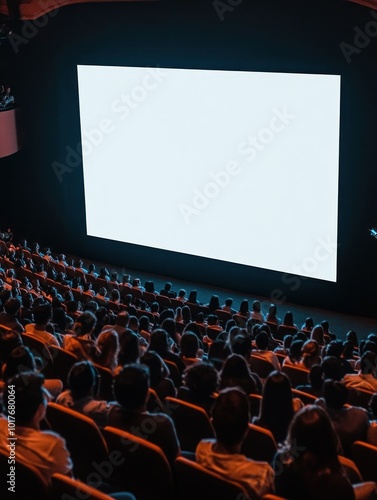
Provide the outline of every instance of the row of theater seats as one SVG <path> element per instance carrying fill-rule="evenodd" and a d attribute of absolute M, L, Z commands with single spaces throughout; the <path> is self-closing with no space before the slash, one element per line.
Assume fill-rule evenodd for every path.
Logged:
<path fill-rule="evenodd" d="M 53 346 L 47 348 L 45 344 L 34 337 L 24 333 L 23 336 L 23 342 L 32 350 L 33 354 L 37 356 L 42 360 L 43 368 L 42 370 L 46 378 L 58 378 L 63 381 L 65 387 L 70 368 L 79 360 L 73 354 L 61 348 Z M 109 401 L 113 400 L 112 387 L 113 378 L 111 370 L 95 363 L 95 365 L 100 375 L 100 384 L 98 398 Z M 297 386 L 307 385 L 309 371 L 299 367 L 288 365 L 284 365 L 281 370 L 287 375 L 291 382 L 292 387 L 295 393 Z M 256 356 L 250 356 L 250 366 L 252 371 L 258 374 L 261 379 L 265 380 L 271 372 L 275 370 L 275 367 L 267 361 Z M 367 409 L 371 397 L 373 393 L 365 390 L 360 389 L 356 390 L 350 388 L 349 393 L 348 404 L 356 406 L 360 406 Z M 168 366 L 170 373 L 170 377 L 173 381 L 177 389 L 181 384 L 181 376 L 176 365 L 172 362 L 168 360 L 164 360 Z M 315 398 L 309 394 L 301 393 L 298 397 L 308 404 L 314 402 Z M 285 359 L 285 355 L 277 354 L 281 363 Z M 257 410 L 253 415 L 258 415 L 259 411 L 259 406 Z"/>
<path fill-rule="evenodd" d="M 221 499 L 245 499 L 257 500 L 259 496 L 249 496 L 240 485 L 225 479 L 205 469 L 194 461 L 183 457 L 177 458 L 172 468 L 160 448 L 144 439 L 112 427 L 106 427 L 100 430 L 92 420 L 77 412 L 53 403 L 48 403 L 46 416 L 49 427 L 64 437 L 73 460 L 75 481 L 60 475 L 54 475 L 52 490 L 45 483 L 38 471 L 21 463 L 17 463 L 17 479 L 20 485 L 27 485 L 28 491 L 33 491 L 33 497 L 42 500 L 49 500 L 65 498 L 77 498 L 110 499 L 95 489 L 104 483 L 113 491 L 128 491 L 133 493 L 138 500 L 184 500 L 216 498 Z M 377 481 L 377 470 L 375 466 L 377 458 L 377 447 L 358 441 L 352 447 L 351 458 L 339 457 L 352 485 L 363 481 Z M 200 439 L 211 437 L 213 433 L 209 419 L 205 430 L 197 416 L 202 412 L 202 418 L 208 418 L 205 412 L 199 408 L 172 398 L 168 398 L 166 411 L 171 415 L 178 430 L 181 424 L 191 428 L 197 427 L 196 434 L 201 434 Z M 276 451 L 276 444 L 271 433 L 264 429 L 249 423 L 249 432 L 242 451 L 245 455 L 258 460 L 271 461 Z M 0 454 L 0 471 L 5 474 L 5 469 L 9 468 L 6 455 Z M 262 498 L 271 500 L 280 498 L 273 495 L 269 495 Z M 29 500 L 30 496 L 17 496 L 16 499 Z M 90 496 L 77 496 L 77 490 Z M 182 449 L 186 450 L 183 442 Z"/>

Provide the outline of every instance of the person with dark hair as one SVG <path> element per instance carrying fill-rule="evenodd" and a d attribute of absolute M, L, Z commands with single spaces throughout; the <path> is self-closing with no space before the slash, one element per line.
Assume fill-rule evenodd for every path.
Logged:
<path fill-rule="evenodd" d="M 111 404 L 107 402 L 96 399 L 98 391 L 100 378 L 97 370 L 90 360 L 75 363 L 70 370 L 68 376 L 68 389 L 61 393 L 58 397 L 56 402 L 61 405 L 70 408 L 83 414 L 94 420 L 99 427 L 105 427 L 107 424 L 107 419 Z"/>
<path fill-rule="evenodd" d="M 309 385 L 301 385 L 297 386 L 297 390 L 299 390 L 315 396 L 319 398 L 323 396 L 324 372 L 321 365 L 313 365 L 308 373 L 308 377 Z"/>
<path fill-rule="evenodd" d="M 241 355 L 248 363 L 250 356 L 252 349 L 252 342 L 250 336 L 239 333 L 230 341 L 231 348 L 233 353 Z"/>
<path fill-rule="evenodd" d="M 191 311 L 189 307 L 185 305 L 186 306 L 183 306 L 181 310 L 182 312 L 182 323 L 185 325 L 187 325 L 192 322 L 192 320 Z M 179 309 L 178 307 L 177 310 Z"/>
<path fill-rule="evenodd" d="M 197 363 L 190 366 L 185 370 L 183 379 L 184 385 L 179 388 L 177 394 L 177 398 L 201 407 L 209 414 L 215 400 L 214 394 L 218 387 L 218 375 L 215 368 L 212 363 L 204 361 L 201 363 Z"/>
<path fill-rule="evenodd" d="M 297 329 L 298 331 L 298 328 L 296 324 L 294 323 L 293 314 L 291 311 L 288 311 L 284 316 L 283 323 L 281 323 L 285 326 L 293 327 Z"/>
<path fill-rule="evenodd" d="M 162 402 L 166 397 L 176 397 L 176 389 L 173 382 L 169 377 L 169 370 L 163 360 L 156 352 L 152 351 L 148 351 L 142 356 L 140 360 L 141 364 L 148 366 L 150 374 L 150 387 L 155 390 L 157 394 Z"/>
<path fill-rule="evenodd" d="M 87 311 L 82 313 L 73 325 L 72 334 L 65 334 L 63 342 L 63 348 L 77 356 L 78 360 L 94 359 L 98 351 L 96 347 L 95 342 L 92 337 L 93 332 L 97 322 L 96 316 L 91 311 Z"/>
<path fill-rule="evenodd" d="M 316 401 L 316 403 L 324 407 L 333 423 L 336 431 L 338 435 L 345 455 L 349 455 L 353 443 L 358 440 L 362 441 L 366 441 L 369 424 L 368 412 L 363 408 L 352 406 L 346 406 L 348 398 L 348 389 L 340 382 L 333 380 L 326 380 L 324 384 L 324 398 Z"/>
<path fill-rule="evenodd" d="M 256 335 L 255 340 L 256 348 L 252 352 L 252 357 L 255 357 L 266 360 L 274 366 L 275 370 L 280 371 L 281 367 L 280 363 L 277 356 L 274 352 L 269 350 L 269 339 L 268 335 L 265 331 L 261 331 Z"/>
<path fill-rule="evenodd" d="M 233 305 L 233 298 L 230 298 L 230 297 L 226 299 L 224 305 L 220 307 L 223 310 L 230 313 L 232 315 L 236 314 L 238 312 L 232 307 Z"/>
<path fill-rule="evenodd" d="M 99 277 L 108 281 L 110 280 L 110 274 L 107 268 L 106 267 L 102 267 L 101 269 L 100 267 Z"/>
<path fill-rule="evenodd" d="M 186 302 L 187 301 L 186 294 L 186 290 L 182 289 L 180 289 L 178 293 L 177 300 L 178 300 L 182 302 Z"/>
<path fill-rule="evenodd" d="M 57 337 L 52 333 L 47 328 L 54 330 L 51 324 L 52 314 L 52 308 L 51 304 L 47 303 L 46 304 L 37 306 L 33 310 L 34 323 L 29 324 L 25 326 L 26 333 L 36 339 L 44 343 L 48 346 L 54 346 L 61 347 Z"/>
<path fill-rule="evenodd" d="M 209 346 L 208 355 L 208 361 L 212 363 L 215 367 L 217 371 L 221 370 L 224 362 L 232 353 L 231 349 L 228 343 L 223 340 L 217 339 Z"/>
<path fill-rule="evenodd" d="M 0 326 L 0 365 L 5 362 L 12 351 L 16 348 L 23 345 L 23 340 L 21 335 L 18 331 L 11 330 L 6 327 L 4 328 Z"/>
<path fill-rule="evenodd" d="M 174 353 L 170 350 L 173 343 L 168 339 L 170 338 L 167 332 L 164 329 L 160 328 L 155 330 L 151 333 L 148 351 L 152 350 L 156 352 L 165 360 L 175 363 L 180 373 L 182 374 L 186 367 L 180 356 Z"/>
<path fill-rule="evenodd" d="M 287 441 L 274 458 L 273 465 L 275 472 L 275 485 L 277 494 L 291 500 L 340 500 L 371 499 L 376 497 L 368 495 L 373 493 L 376 487 L 375 483 L 364 483 L 352 486 L 339 461 L 338 454 L 338 439 L 330 419 L 323 409 L 315 405 L 308 405 L 303 408 L 295 415 L 289 428 Z"/>
<path fill-rule="evenodd" d="M 0 324 L 5 326 L 20 333 L 24 333 L 24 328 L 18 319 L 18 314 L 21 307 L 21 301 L 17 298 L 9 298 L 4 305 L 4 311 L 0 312 Z"/>
<path fill-rule="evenodd" d="M 140 346 L 139 339 L 138 335 L 131 330 L 132 329 L 127 328 L 119 337 L 119 344 L 118 365 L 122 366 L 128 364 L 132 363 L 136 363 L 139 361 L 140 353 Z"/>
<path fill-rule="evenodd" d="M 343 347 L 342 356 L 341 354 L 342 359 L 346 360 L 350 366 L 352 370 L 354 370 L 356 361 L 359 357 L 355 355 L 354 346 L 354 345 L 352 341 L 347 340 L 343 342 Z"/>
<path fill-rule="evenodd" d="M 323 372 L 325 380 L 328 379 L 339 381 L 343 378 L 342 367 L 340 361 L 340 359 L 335 356 L 325 356 L 322 361 L 321 365 Z"/>
<path fill-rule="evenodd" d="M 281 324 L 281 319 L 277 317 L 277 308 L 275 304 L 270 304 L 268 312 L 266 316 L 266 322 L 268 323 L 272 323 L 278 326 Z"/>
<path fill-rule="evenodd" d="M 361 357 L 360 362 L 360 371 L 356 374 L 346 374 L 343 380 L 346 387 L 356 389 L 361 389 L 374 392 L 377 392 L 377 379 L 375 378 L 376 370 L 377 357 L 375 353 L 371 351 L 365 351 Z"/>
<path fill-rule="evenodd" d="M 346 335 L 346 339 L 347 341 L 351 341 L 353 345 L 355 350 L 358 350 L 359 348 L 358 340 L 356 331 L 350 330 L 349 330 Z"/>
<path fill-rule="evenodd" d="M 123 334 L 127 329 L 129 322 L 129 313 L 126 311 L 120 311 L 117 315 L 115 319 L 115 325 L 109 324 L 103 326 L 101 332 L 107 330 L 112 329 L 118 334 L 119 340 Z"/>
<path fill-rule="evenodd" d="M 248 431 L 248 425 L 250 417 L 249 410 L 249 403 L 247 395 L 240 388 L 227 388 L 219 393 L 212 410 L 212 421 L 215 432 L 216 439 L 210 439 L 202 440 L 198 445 L 196 451 L 196 460 L 199 464 L 213 472 L 242 485 L 253 498 L 256 494 L 261 497 L 266 494 L 274 491 L 274 477 L 273 470 L 267 462 L 257 462 L 244 456 L 241 452 L 242 444 Z"/>
<path fill-rule="evenodd" d="M 282 443 L 286 438 L 289 425 L 295 412 L 303 406 L 302 402 L 297 398 L 293 398 L 291 384 L 289 379 L 285 373 L 274 371 L 267 378 L 263 387 L 262 398 L 259 416 L 253 418 L 253 423 L 266 428 L 271 431 L 277 443 Z"/>
<path fill-rule="evenodd" d="M 162 295 L 171 298 L 175 298 L 177 297 L 177 293 L 176 292 L 172 290 L 172 283 L 168 282 L 166 282 L 164 288 L 160 291 L 160 295 Z"/>
<path fill-rule="evenodd" d="M 217 310 L 220 309 L 220 304 L 218 295 L 212 295 L 210 299 L 210 301 L 207 305 L 207 306 L 211 315 L 212 314 Z"/>
<path fill-rule="evenodd" d="M 50 483 L 52 475 L 56 473 L 72 476 L 73 465 L 64 440 L 53 431 L 40 431 L 40 424 L 45 416 L 46 406 L 49 399 L 43 386 L 43 376 L 34 372 L 25 372 L 7 381 L 4 393 L 4 405 L 6 410 L 10 410 L 10 405 L 16 402 L 16 428 L 14 433 L 17 438 L 16 445 L 16 457 L 22 462 L 38 469 L 46 481 Z M 0 450 L 9 456 L 9 432 L 7 419 L 0 419 Z"/>
<path fill-rule="evenodd" d="M 155 286 L 153 281 L 148 280 L 147 282 L 146 280 L 144 287 L 145 287 L 145 291 L 149 293 L 156 294 Z"/>
<path fill-rule="evenodd" d="M 185 365 L 188 366 L 198 362 L 201 362 L 202 360 L 201 356 L 203 355 L 203 351 L 199 347 L 199 340 L 196 334 L 192 332 L 188 331 L 182 335 L 180 343 L 180 355 Z"/>
<path fill-rule="evenodd" d="M 197 298 L 197 290 L 194 290 L 190 291 L 187 302 L 191 303 L 189 304 L 194 304 L 198 305 L 200 304 Z"/>
<path fill-rule="evenodd" d="M 157 325 L 159 323 L 160 315 L 160 309 L 159 304 L 157 301 L 150 303 L 150 311 L 152 314 L 154 319 L 153 321 L 154 325 Z"/>
<path fill-rule="evenodd" d="M 144 315 L 139 318 L 139 325 L 138 332 L 146 341 L 147 342 L 149 341 L 152 328 L 152 326 L 150 323 L 149 317 L 145 315 Z"/>
<path fill-rule="evenodd" d="M 307 317 L 304 324 L 301 326 L 301 330 L 309 335 L 310 335 L 314 327 L 314 322 L 312 318 L 311 317 Z"/>
<path fill-rule="evenodd" d="M 44 360 L 39 357 L 35 357 L 31 350 L 27 346 L 19 345 L 7 355 L 2 368 L 2 376 L 4 381 L 8 380 L 16 375 L 26 372 L 32 371 L 36 373 L 44 367 Z M 56 378 L 57 379 L 44 379 L 44 388 L 48 391 L 50 399 L 55 399 L 61 392 L 63 388 L 63 384 L 61 380 Z"/>
<path fill-rule="evenodd" d="M 344 349 L 343 342 L 340 340 L 331 340 L 325 347 L 326 356 L 333 356 L 337 358 L 340 364 L 341 378 L 347 373 L 354 373 L 353 369 L 349 362 L 342 356 Z M 325 378 L 331 378 L 330 376 Z"/>
<path fill-rule="evenodd" d="M 250 314 L 249 307 L 249 303 L 247 299 L 245 299 L 241 301 L 239 310 L 237 314 L 244 317 L 249 318 Z"/>
<path fill-rule="evenodd" d="M 246 361 L 245 358 L 238 354 L 233 354 L 228 357 L 223 366 L 220 376 L 220 381 L 219 388 L 223 389 L 227 387 L 233 387 L 237 386 L 243 389 L 246 394 L 258 394 L 257 385 Z"/>
<path fill-rule="evenodd" d="M 171 465 L 180 452 L 180 448 L 173 421 L 169 416 L 161 413 L 149 413 L 146 408 L 150 384 L 149 371 L 148 367 L 140 364 L 130 364 L 124 366 L 114 379 L 114 386 L 113 390 L 117 405 L 111 408 L 108 418 L 108 425 L 122 429 L 144 439 L 148 440 L 160 447 Z"/>
<path fill-rule="evenodd" d="M 333 340 L 336 340 L 336 334 L 330 332 L 329 329 L 329 322 L 326 320 L 325 320 L 321 322 L 322 329 L 323 327 L 324 337 L 325 343 L 328 343 Z"/>
<path fill-rule="evenodd" d="M 181 336 L 177 333 L 175 320 L 172 318 L 165 318 L 161 323 L 161 328 L 167 332 L 169 337 L 169 341 L 171 345 L 171 349 L 177 351 L 180 344 Z"/>

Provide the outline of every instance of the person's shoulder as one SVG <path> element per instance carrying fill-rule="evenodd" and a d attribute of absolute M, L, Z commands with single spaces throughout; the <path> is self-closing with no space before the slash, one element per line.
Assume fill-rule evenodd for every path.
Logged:
<path fill-rule="evenodd" d="M 54 431 L 52 430 L 41 430 L 43 431 L 38 431 L 40 434 L 39 442 L 50 443 L 51 445 L 52 446 L 58 444 L 65 446 L 66 442 L 64 438 Z"/>

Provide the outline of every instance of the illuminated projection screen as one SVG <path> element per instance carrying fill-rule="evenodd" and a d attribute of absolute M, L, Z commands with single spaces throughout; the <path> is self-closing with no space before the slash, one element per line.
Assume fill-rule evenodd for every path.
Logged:
<path fill-rule="evenodd" d="M 338 185 L 339 159 L 340 81 L 339 75 L 274 73 L 133 67 L 80 66 L 78 70 L 79 100 L 84 176 L 87 234 L 92 236 L 255 267 L 300 275 L 335 282 L 337 272 Z"/>

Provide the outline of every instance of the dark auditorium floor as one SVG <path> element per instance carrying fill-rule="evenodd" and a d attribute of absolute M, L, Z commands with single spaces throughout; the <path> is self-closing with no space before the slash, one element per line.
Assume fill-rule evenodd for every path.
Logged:
<path fill-rule="evenodd" d="M 348 315 L 332 311 L 285 302 L 279 305 L 277 303 L 278 311 L 278 317 L 282 319 L 287 311 L 292 311 L 295 323 L 299 328 L 303 324 L 308 316 L 312 317 L 315 324 L 319 323 L 324 320 L 328 320 L 330 327 L 330 332 L 335 333 L 339 339 L 344 340 L 347 332 L 353 329 L 357 334 L 359 341 L 367 337 L 369 333 L 377 331 L 376 319 L 367 317 Z M 250 308 L 253 300 L 257 299 L 261 301 L 262 305 L 262 312 L 266 315 L 269 303 L 272 302 L 268 298 L 255 295 L 248 295 L 224 288 L 217 288 L 209 285 L 205 285 L 147 273 L 136 271 L 131 269 L 121 268 L 107 264 L 95 262 L 98 272 L 101 267 L 107 267 L 110 273 L 117 270 L 121 279 L 122 274 L 127 273 L 131 275 L 131 279 L 138 276 L 144 286 L 145 281 L 150 280 L 154 282 L 155 288 L 158 292 L 164 287 L 166 280 L 172 283 L 172 289 L 177 292 L 182 288 L 185 289 L 188 295 L 191 290 L 197 290 L 198 294 L 198 300 L 205 305 L 209 302 L 211 296 L 215 294 L 219 296 L 221 306 L 227 297 L 232 297 L 234 300 L 233 308 L 238 310 L 240 302 L 244 299 L 248 299 Z"/>

